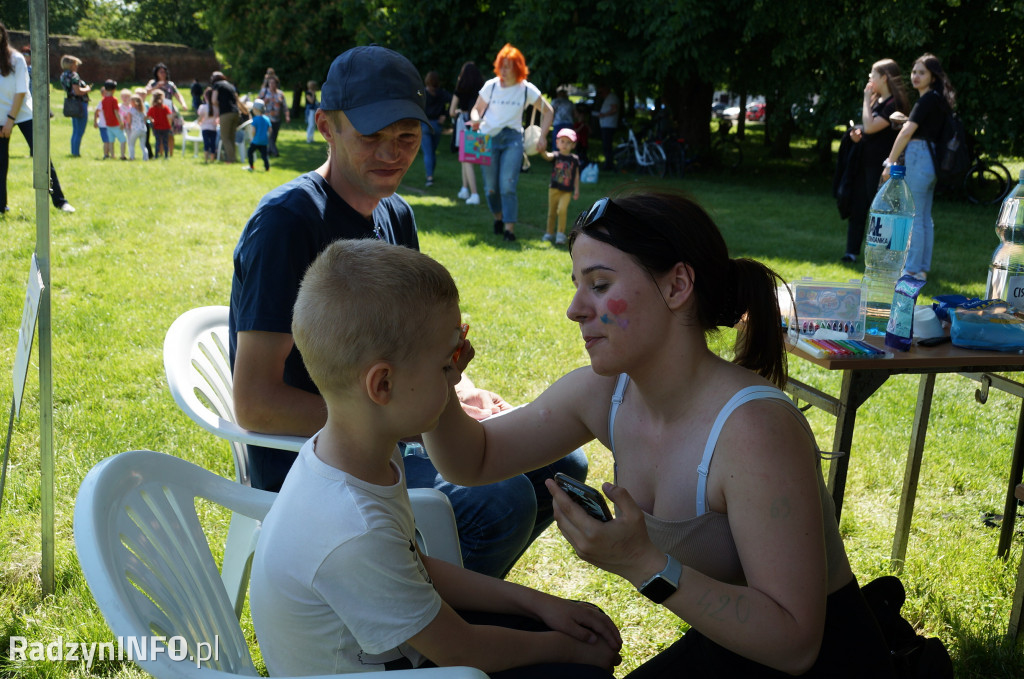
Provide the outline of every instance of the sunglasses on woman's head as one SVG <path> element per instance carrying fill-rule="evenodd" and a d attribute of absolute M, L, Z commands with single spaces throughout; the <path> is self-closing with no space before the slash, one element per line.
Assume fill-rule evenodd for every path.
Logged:
<path fill-rule="evenodd" d="M 598 200 L 586 212 L 581 212 L 573 227 L 579 229 L 584 229 L 593 225 L 604 217 L 612 217 L 613 213 L 617 215 L 619 219 L 628 223 L 632 220 L 632 216 L 624 209 L 613 202 L 611 198 L 606 196 Z"/>

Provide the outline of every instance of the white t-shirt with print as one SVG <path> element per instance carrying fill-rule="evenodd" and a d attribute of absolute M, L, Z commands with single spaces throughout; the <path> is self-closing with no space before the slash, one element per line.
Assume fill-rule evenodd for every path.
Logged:
<path fill-rule="evenodd" d="M 417 668 L 424 658 L 405 642 L 431 623 L 442 604 L 415 547 L 415 525 L 398 448 L 391 459 L 398 481 L 389 487 L 366 483 L 321 461 L 314 452 L 315 436 L 303 446 L 263 524 L 252 567 L 250 602 L 255 630 L 270 676 L 290 676 L 383 670 L 388 662 Z"/>
<path fill-rule="evenodd" d="M 479 131 L 494 136 L 506 127 L 522 132 L 522 122 L 524 109 L 537 101 L 541 94 L 538 88 L 530 82 L 524 80 L 510 87 L 502 87 L 499 76 L 487 81 L 481 89 L 479 94 L 487 104 Z"/>

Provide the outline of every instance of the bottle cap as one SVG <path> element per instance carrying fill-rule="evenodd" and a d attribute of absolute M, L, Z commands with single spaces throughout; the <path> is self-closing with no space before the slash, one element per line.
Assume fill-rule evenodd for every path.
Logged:
<path fill-rule="evenodd" d="M 906 172 L 905 170 L 905 166 L 896 164 L 894 164 L 889 167 L 891 177 L 905 177 Z"/>

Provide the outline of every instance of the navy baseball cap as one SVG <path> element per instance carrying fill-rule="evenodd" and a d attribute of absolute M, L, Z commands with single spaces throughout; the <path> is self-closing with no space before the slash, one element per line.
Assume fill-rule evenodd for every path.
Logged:
<path fill-rule="evenodd" d="M 360 134 L 370 135 L 402 119 L 415 119 L 426 123 L 424 86 L 418 72 L 408 59 L 395 51 L 375 45 L 351 48 L 335 59 L 321 88 L 321 107 L 325 110 L 341 110 Z"/>

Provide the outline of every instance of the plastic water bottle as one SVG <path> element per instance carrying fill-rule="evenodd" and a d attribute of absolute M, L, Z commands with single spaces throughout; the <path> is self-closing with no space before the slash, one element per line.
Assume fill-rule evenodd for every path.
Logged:
<path fill-rule="evenodd" d="M 995 231 L 1001 242 L 994 251 L 989 269 L 986 290 L 986 299 L 996 298 L 1004 300 L 1019 310 L 1024 310 L 1024 205 L 1024 170 L 1022 170 L 1017 185 L 1003 201 L 997 221 Z"/>
<path fill-rule="evenodd" d="M 905 166 L 891 165 L 890 177 L 878 191 L 870 207 L 865 252 L 865 271 L 862 286 L 866 302 L 866 334 L 884 335 L 889 318 L 895 284 L 900 276 L 907 257 L 915 211 L 913 200 L 905 179 Z"/>

